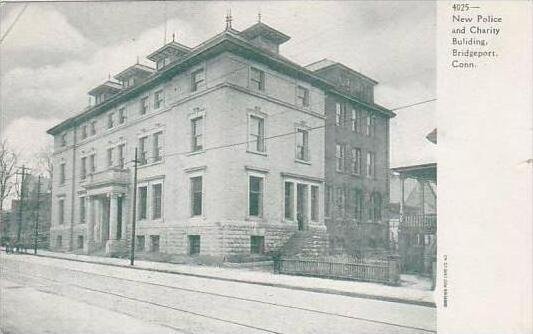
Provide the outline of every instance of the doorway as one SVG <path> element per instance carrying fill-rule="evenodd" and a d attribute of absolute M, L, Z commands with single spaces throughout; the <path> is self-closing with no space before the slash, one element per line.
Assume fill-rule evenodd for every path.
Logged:
<path fill-rule="evenodd" d="M 308 215 L 308 185 L 304 184 L 297 184 L 297 214 L 298 230 L 303 231 L 307 229 Z"/>

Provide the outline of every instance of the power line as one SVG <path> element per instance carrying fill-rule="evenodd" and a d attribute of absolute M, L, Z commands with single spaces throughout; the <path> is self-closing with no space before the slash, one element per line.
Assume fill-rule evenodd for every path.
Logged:
<path fill-rule="evenodd" d="M 435 101 L 437 100 L 437 98 L 434 98 L 427 100 L 411 104 L 395 108 L 389 110 L 394 111 L 411 107 Z"/>
<path fill-rule="evenodd" d="M 256 141 L 245 141 L 228 144 L 210 147 L 201 150 L 201 152 L 211 151 L 221 149 L 245 145 L 255 142 Z M 297 134 L 298 131 L 291 131 L 263 138 L 264 141 L 280 138 L 292 135 Z M 195 152 L 188 149 L 188 151 L 184 151 L 168 153 L 156 157 L 161 158 L 180 155 L 188 155 Z M 430 99 L 403 106 L 398 107 L 390 110 L 399 110 L 422 104 L 431 102 L 437 99 Z M 330 124 L 326 124 L 318 126 L 305 129 L 310 132 L 316 130 L 332 126 L 336 126 L 338 125 L 334 122 Z M 280 112 L 269 115 L 269 117 L 275 116 L 284 113 L 285 111 Z M 134 163 L 135 160 L 124 162 L 124 166 Z M 149 156 L 145 159 L 154 159 L 156 156 Z M 65 179 L 65 181 L 69 181 L 72 179 Z"/>
<path fill-rule="evenodd" d="M 20 18 L 28 6 L 28 4 L 27 2 L 19 13 L 18 13 L 13 22 L 8 28 L 4 34 L 0 39 L 0 45 L 3 41 L 7 36 Z"/>

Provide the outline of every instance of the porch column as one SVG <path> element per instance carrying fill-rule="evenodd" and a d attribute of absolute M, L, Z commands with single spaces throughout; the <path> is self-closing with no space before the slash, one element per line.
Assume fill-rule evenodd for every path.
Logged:
<path fill-rule="evenodd" d="M 118 198 L 118 194 L 111 194 L 110 198 L 110 202 L 109 223 L 109 235 L 108 240 L 116 240 L 117 230 L 117 220 Z"/>
<path fill-rule="evenodd" d="M 127 223 L 129 218 L 128 213 L 129 202 L 128 198 L 126 194 L 122 194 L 122 228 L 121 233 L 122 231 L 121 239 L 123 240 L 127 240 L 128 236 L 127 229 Z"/>
<path fill-rule="evenodd" d="M 420 189 L 421 187 L 421 191 L 420 202 L 421 200 L 420 207 L 420 213 L 422 217 L 422 219 L 424 219 L 425 211 L 425 180 L 421 179 L 419 179 Z"/>
<path fill-rule="evenodd" d="M 94 201 L 93 196 L 87 196 L 85 198 L 87 214 L 87 227 L 86 246 L 86 250 L 84 250 L 88 253 L 92 251 L 94 244 Z"/>

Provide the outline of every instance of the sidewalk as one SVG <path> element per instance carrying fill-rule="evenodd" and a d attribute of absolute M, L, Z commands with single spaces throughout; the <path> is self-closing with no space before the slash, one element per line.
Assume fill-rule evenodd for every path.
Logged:
<path fill-rule="evenodd" d="M 270 286 L 284 288 L 357 297 L 412 304 L 431 307 L 435 307 L 433 292 L 429 289 L 429 285 L 413 276 L 402 275 L 402 283 L 407 286 L 396 287 L 373 283 L 335 280 L 321 278 L 275 274 L 262 271 L 255 271 L 244 269 L 198 266 L 136 260 L 133 267 L 129 265 L 129 260 L 125 259 L 79 255 L 67 253 L 61 253 L 39 250 L 37 255 L 40 256 L 84 262 L 116 266 L 135 269 L 177 274 L 229 281 Z"/>

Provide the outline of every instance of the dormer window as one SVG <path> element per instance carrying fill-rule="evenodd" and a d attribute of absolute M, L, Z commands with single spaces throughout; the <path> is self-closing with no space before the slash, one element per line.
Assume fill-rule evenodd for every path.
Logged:
<path fill-rule="evenodd" d="M 97 105 L 107 100 L 112 97 L 116 94 L 120 92 L 123 87 L 120 83 L 112 81 L 106 81 L 106 82 L 89 91 L 89 95 L 93 96 Z"/>
<path fill-rule="evenodd" d="M 102 102 L 103 102 L 104 98 L 104 94 L 100 94 L 96 96 L 95 99 L 95 103 L 98 104 Z"/>
<path fill-rule="evenodd" d="M 134 86 L 135 84 L 135 78 L 132 76 L 127 79 L 123 81 L 123 86 L 124 88 L 128 88 Z"/>
<path fill-rule="evenodd" d="M 156 66 L 157 70 L 158 70 L 164 67 L 170 63 L 170 59 L 169 57 L 165 57 L 160 59 L 156 62 Z"/>
<path fill-rule="evenodd" d="M 155 62 L 157 70 L 161 70 L 168 65 L 173 62 L 181 59 L 187 55 L 191 52 L 191 48 L 174 41 L 166 44 L 146 57 L 148 59 Z"/>

